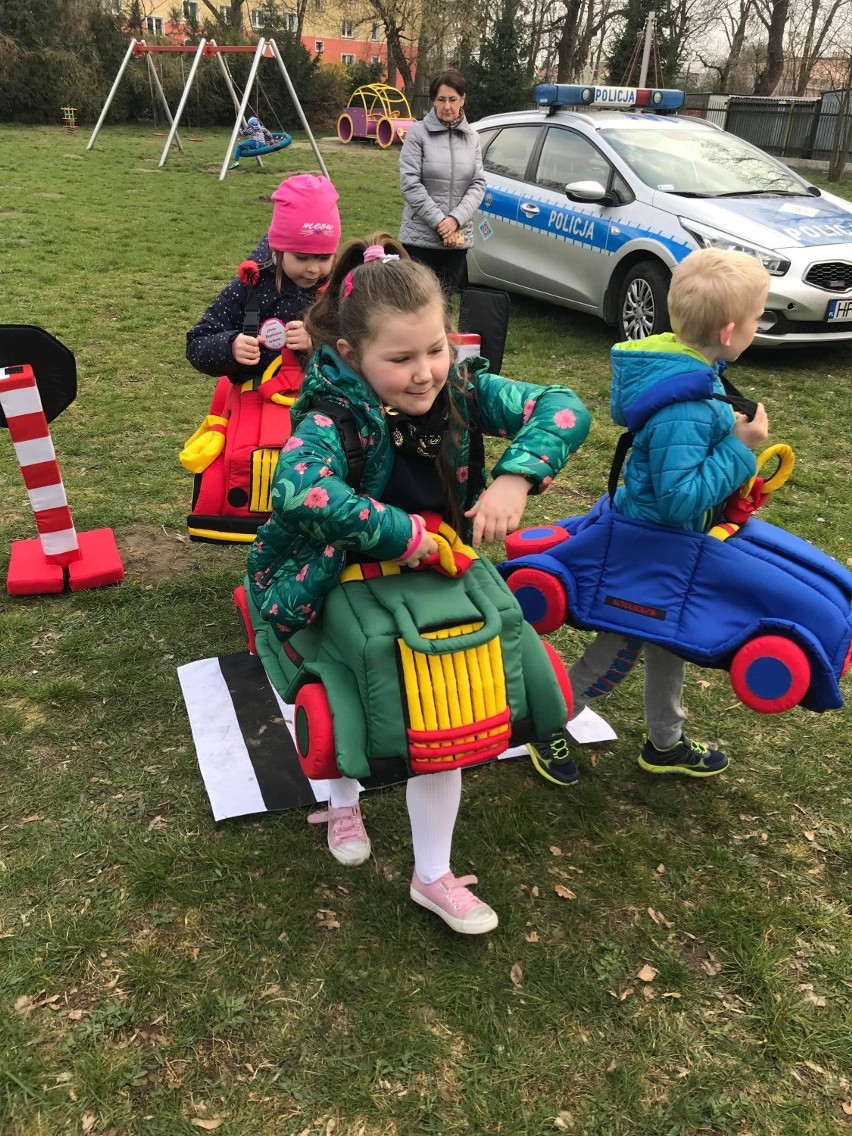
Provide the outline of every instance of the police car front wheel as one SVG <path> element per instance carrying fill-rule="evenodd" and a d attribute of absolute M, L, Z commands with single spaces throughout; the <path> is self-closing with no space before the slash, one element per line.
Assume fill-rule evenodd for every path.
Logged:
<path fill-rule="evenodd" d="M 667 305 L 667 294 L 671 275 L 664 266 L 657 262 L 648 260 L 638 263 L 627 271 L 619 292 L 618 315 L 618 327 L 621 338 L 635 340 L 670 330 Z"/>

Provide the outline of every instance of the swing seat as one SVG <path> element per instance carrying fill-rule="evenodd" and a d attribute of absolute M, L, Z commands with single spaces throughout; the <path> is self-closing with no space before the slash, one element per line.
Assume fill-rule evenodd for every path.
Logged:
<path fill-rule="evenodd" d="M 252 157 L 276 152 L 287 147 L 292 141 L 292 137 L 285 132 L 273 132 L 273 137 L 277 139 L 274 144 L 255 148 L 245 154 L 245 156 Z"/>

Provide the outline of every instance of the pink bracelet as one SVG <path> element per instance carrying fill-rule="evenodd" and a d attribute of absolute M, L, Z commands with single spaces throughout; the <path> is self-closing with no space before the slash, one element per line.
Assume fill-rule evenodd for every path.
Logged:
<path fill-rule="evenodd" d="M 424 535 L 424 526 L 421 518 L 417 515 L 413 514 L 409 516 L 412 523 L 413 534 L 403 554 L 397 558 L 397 562 L 403 562 L 409 559 L 422 540 Z"/>

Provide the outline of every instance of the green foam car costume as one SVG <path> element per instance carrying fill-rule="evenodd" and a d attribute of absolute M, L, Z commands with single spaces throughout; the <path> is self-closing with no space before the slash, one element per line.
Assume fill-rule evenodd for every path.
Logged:
<path fill-rule="evenodd" d="M 440 553 L 433 570 L 410 570 L 393 561 L 371 561 L 346 567 L 316 620 L 282 643 L 253 603 L 246 586 L 236 590 L 235 600 L 245 625 L 250 650 L 259 655 L 271 683 L 285 701 L 295 703 L 296 746 L 307 777 L 368 777 L 373 760 L 399 757 L 413 775 L 489 762 L 509 746 L 554 733 L 564 725 L 573 705 L 567 674 L 559 656 L 524 620 L 519 605 L 490 562 L 465 545 L 447 525 L 435 525 Z"/>

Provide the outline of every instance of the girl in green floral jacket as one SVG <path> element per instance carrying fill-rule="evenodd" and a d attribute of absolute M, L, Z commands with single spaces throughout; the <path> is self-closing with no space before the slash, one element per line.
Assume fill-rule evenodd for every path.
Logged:
<path fill-rule="evenodd" d="M 535 386 L 490 374 L 482 358 L 456 367 L 447 334 L 447 314 L 437 279 L 427 268 L 410 260 L 393 238 L 383 234 L 344 247 L 327 289 L 305 319 L 311 339 L 318 344 L 292 411 L 292 435 L 284 446 L 272 484 L 272 517 L 259 531 L 249 555 L 249 578 L 255 603 L 283 641 L 318 615 L 324 596 L 335 585 L 348 556 L 393 559 L 414 568 L 438 549 L 420 514 L 438 511 L 473 547 L 502 540 L 519 527 L 528 495 L 544 490 L 587 435 L 591 417 L 582 402 L 568 388 Z M 461 793 L 460 769 L 412 778 L 407 785 L 415 858 L 410 898 L 440 915 L 454 930 L 473 935 L 496 927 L 497 915 L 468 889 L 471 877 L 458 880 L 449 869 L 452 835 Z M 371 848 L 360 814 L 358 781 L 343 777 L 332 781 L 329 811 L 308 819 L 327 821 L 329 849 L 339 862 L 355 866 L 368 858 Z M 352 413 L 365 457 L 358 490 L 347 484 L 348 464 L 335 421 L 315 405 L 332 401 Z M 481 435 L 511 439 L 486 488 Z"/>

